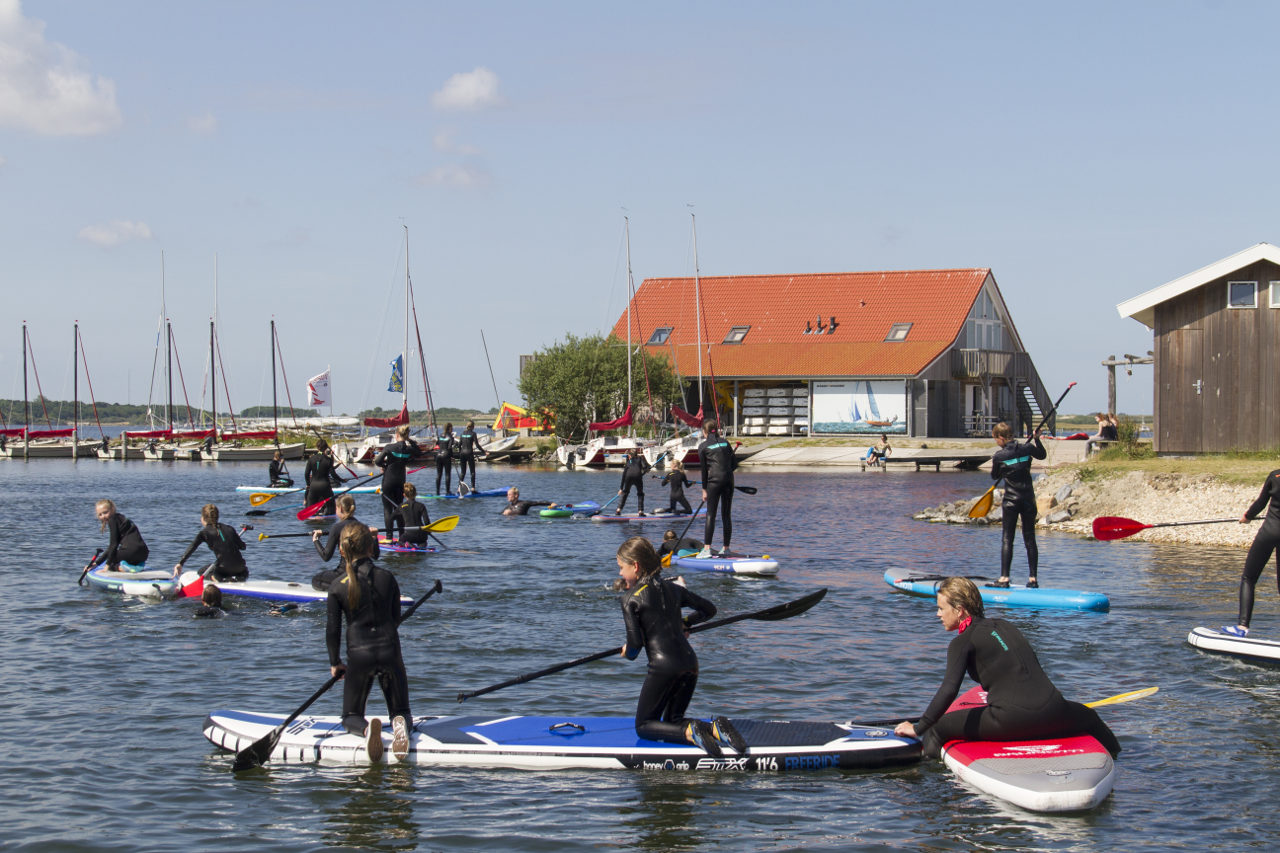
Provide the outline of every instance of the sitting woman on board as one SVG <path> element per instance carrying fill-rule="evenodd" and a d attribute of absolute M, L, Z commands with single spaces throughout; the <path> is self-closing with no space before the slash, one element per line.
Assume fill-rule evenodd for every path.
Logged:
<path fill-rule="evenodd" d="M 400 590 L 393 574 L 375 565 L 369 556 L 377 547 L 376 537 L 363 525 L 350 525 L 342 530 L 340 546 L 346 572 L 329 587 L 327 601 L 326 642 L 332 676 L 344 676 L 342 723 L 348 732 L 365 739 L 369 760 L 376 763 L 384 755 L 380 719 L 367 720 L 365 715 L 366 702 L 375 676 L 383 692 L 393 729 L 392 752 L 400 761 L 408 756 L 410 711 L 407 677 L 397 630 L 401 612 Z M 347 660 L 343 662 L 340 652 L 344 619 L 347 627 Z"/>
<path fill-rule="evenodd" d="M 270 486 L 279 488 L 283 487 L 285 488 L 293 486 L 294 482 L 290 477 L 281 451 L 278 449 L 274 451 L 273 458 L 269 464 L 269 470 Z"/>
<path fill-rule="evenodd" d="M 986 618 L 979 589 L 967 578 L 949 577 L 940 583 L 937 594 L 937 615 L 945 631 L 959 631 L 948 647 L 947 664 L 942 683 L 918 722 L 903 721 L 895 727 L 895 735 L 921 738 L 925 756 L 937 757 L 943 745 L 957 739 L 995 741 L 1047 739 L 1085 733 L 1097 739 L 1115 757 L 1122 750 L 1115 736 L 1092 708 L 1065 700 L 1042 669 L 1033 649 L 1018 629 L 1006 620 Z M 987 706 L 946 713 L 959 690 L 966 673 L 987 691 Z"/>
<path fill-rule="evenodd" d="M 113 502 L 108 499 L 101 499 L 95 504 L 96 516 L 100 523 L 100 530 L 109 531 L 109 544 L 106 550 L 91 563 L 92 568 L 106 563 L 109 570 L 116 571 L 122 562 L 135 566 L 143 566 L 149 555 L 149 550 L 136 525 L 117 510 Z"/>
<path fill-rule="evenodd" d="M 991 477 L 995 480 L 1004 479 L 1002 510 L 1001 576 L 992 586 L 1005 588 L 1009 586 L 1014 544 L 1014 535 L 1020 520 L 1029 568 L 1027 588 L 1038 588 L 1038 546 L 1036 541 L 1035 526 L 1038 513 L 1031 474 L 1032 459 L 1044 460 L 1047 455 L 1038 430 L 1028 442 L 1019 443 L 1013 440 L 1013 431 L 1009 424 L 1002 421 L 993 428 L 992 434 L 999 448 L 992 458 Z"/>
<path fill-rule="evenodd" d="M 683 463 L 678 460 L 673 460 L 668 471 L 661 480 L 661 484 L 670 487 L 670 495 L 668 513 L 675 514 L 679 504 L 683 514 L 692 516 L 693 510 L 684 494 L 684 487 L 694 485 L 688 478 Z"/>
<path fill-rule="evenodd" d="M 174 577 L 180 575 L 187 560 L 203 541 L 215 555 L 215 561 L 203 574 L 210 574 L 215 581 L 245 581 L 249 573 L 242 552 L 246 547 L 238 532 L 232 527 L 219 521 L 219 509 L 214 503 L 203 506 L 201 513 L 202 528 L 182 555 L 174 568 Z"/>
<path fill-rule="evenodd" d="M 417 499 L 417 490 L 413 483 L 406 483 L 403 490 L 404 498 L 397 511 L 400 520 L 401 542 L 414 545 L 427 545 L 429 533 L 424 528 L 431 523 L 425 505 Z"/>
<path fill-rule="evenodd" d="M 322 560 L 328 562 L 333 556 L 339 545 L 343 531 L 349 527 L 356 526 L 365 527 L 354 515 L 355 501 L 351 495 L 345 494 L 337 498 L 336 505 L 338 520 L 327 532 L 328 536 L 326 543 L 322 546 L 319 539 L 326 532 L 317 530 L 312 533 L 313 543 Z M 345 573 L 345 564 L 341 564 L 336 570 L 324 570 L 312 577 L 312 585 L 314 589 L 322 591 L 328 590 L 334 581 Z M 369 525 L 367 529 L 373 534 L 370 558 L 375 559 L 381 554 L 376 535 L 377 529 Z"/>
<path fill-rule="evenodd" d="M 1253 610 L 1256 584 L 1273 553 L 1277 554 L 1277 585 L 1280 589 L 1280 468 L 1267 475 L 1259 496 L 1240 518 L 1240 523 L 1247 523 L 1255 519 L 1270 502 L 1266 517 L 1247 553 L 1239 589 L 1239 613 L 1237 626 L 1223 626 L 1222 632 L 1241 638 L 1248 634 Z"/>
<path fill-rule="evenodd" d="M 661 577 L 661 563 L 650 542 L 641 535 L 625 541 L 617 552 L 622 602 L 626 639 L 620 655 L 635 661 L 643 647 L 648 657 L 647 675 L 638 700 L 635 721 L 636 734 L 643 738 L 671 743 L 697 745 L 714 758 L 722 757 L 721 744 L 732 746 L 739 754 L 745 753 L 746 743 L 726 718 L 717 716 L 711 723 L 685 716 L 697 683 L 699 662 L 687 638 L 687 629 L 716 615 L 715 605 L 672 580 Z M 696 613 L 682 619 L 683 608 L 693 608 Z"/>
<path fill-rule="evenodd" d="M 333 455 L 327 441 L 322 438 L 317 440 L 316 451 L 307 462 L 304 471 L 304 481 L 307 489 L 305 500 L 308 507 L 320 502 L 325 502 L 319 514 L 328 516 L 334 512 L 333 493 L 331 478 L 335 476 Z"/>

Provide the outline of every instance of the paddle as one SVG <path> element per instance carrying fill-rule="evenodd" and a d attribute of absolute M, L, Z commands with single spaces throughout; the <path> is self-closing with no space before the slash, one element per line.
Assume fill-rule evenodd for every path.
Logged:
<path fill-rule="evenodd" d="M 758 488 L 751 486 L 741 486 L 735 485 L 734 489 L 745 494 L 754 495 L 758 493 Z M 695 482 L 691 485 L 701 485 L 700 481 Z"/>
<path fill-rule="evenodd" d="M 252 493 L 249 498 L 251 506 L 257 507 L 277 497 L 284 495 L 293 495 L 304 491 L 304 489 L 298 488 L 293 488 L 286 492 L 274 493 Z"/>
<path fill-rule="evenodd" d="M 300 510 L 297 514 L 298 520 L 306 520 L 316 515 L 325 504 L 361 485 L 366 485 L 384 476 L 386 472 L 382 472 L 372 475 L 362 483 L 354 483 L 331 497 L 323 499 L 315 503 Z"/>
<path fill-rule="evenodd" d="M 1126 538 L 1147 529 L 1165 527 L 1238 522 L 1236 518 L 1145 524 L 1129 518 L 1104 516 L 1095 518 L 1092 524 L 1093 534 L 1096 540 L 1108 541 Z"/>
<path fill-rule="evenodd" d="M 994 498 L 994 491 L 1004 480 L 1003 476 L 994 482 L 990 488 L 981 496 L 968 513 L 969 518 L 981 518 L 986 516 L 991 510 Z M 1040 423 L 1033 431 L 1033 435 L 1040 430 L 1054 413 L 1067 394 L 1077 383 L 1073 381 L 1067 387 L 1050 409 L 1042 418 Z"/>
<path fill-rule="evenodd" d="M 1128 702 L 1147 697 L 1154 694 L 1160 689 L 1156 686 L 1120 694 L 1100 700 L 1084 703 L 1087 707 L 1091 708 Z M 886 719 L 862 721 L 851 721 L 846 725 L 873 727 L 890 727 L 910 718 L 904 716 Z M 916 719 L 909 719 L 914 723 Z"/>
<path fill-rule="evenodd" d="M 453 530 L 458 524 L 460 516 L 456 515 L 451 515 L 439 519 L 426 526 L 412 527 L 405 528 L 406 531 L 425 531 L 429 534 L 436 532 L 447 532 Z M 309 532 L 274 534 L 260 533 L 257 540 L 261 541 L 270 538 L 282 538 L 313 537 L 314 531 Z M 377 532 L 388 532 L 384 529 L 378 528 Z M 326 535 L 329 531 L 323 531 Z"/>
<path fill-rule="evenodd" d="M 589 514 L 589 517 L 601 514 L 603 511 L 619 497 L 619 494 L 616 494 L 611 498 L 603 505 L 597 510 Z"/>
<path fill-rule="evenodd" d="M 681 534 L 675 540 L 675 545 L 672 550 L 662 556 L 660 562 L 663 567 L 670 567 L 673 558 L 680 541 L 683 540 L 688 531 L 697 517 L 705 502 L 700 502 L 698 506 L 694 511 Z"/>
<path fill-rule="evenodd" d="M 825 596 L 827 589 L 823 588 L 815 592 L 794 601 L 753 612 L 744 613 L 718 620 L 698 624 L 688 629 L 688 634 L 720 627 L 747 619 L 766 621 L 778 621 L 802 614 L 814 606 Z M 589 662 L 621 654 L 622 646 L 579 658 L 477 690 L 457 694 L 459 702 L 511 686 L 527 682 Z"/>
<path fill-rule="evenodd" d="M 292 722 L 341 679 L 345 673 L 339 673 L 331 678 L 277 727 L 245 748 L 237 752 L 232 765 L 232 771 L 237 772 L 260 766 L 268 760 L 284 731 Z M 441 582 L 437 579 L 431 589 L 402 614 L 397 624 L 401 624 L 422 604 L 433 595 L 442 591 Z"/>
<path fill-rule="evenodd" d="M 98 557 L 104 549 L 98 547 L 84 568 L 81 575 L 78 580 L 77 584 L 78 586 L 83 585 L 85 577 Z"/>

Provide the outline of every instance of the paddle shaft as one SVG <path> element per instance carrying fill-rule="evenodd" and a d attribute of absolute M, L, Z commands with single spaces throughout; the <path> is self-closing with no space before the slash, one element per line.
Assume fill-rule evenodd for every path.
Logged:
<path fill-rule="evenodd" d="M 987 515 L 991 508 L 993 501 L 995 489 L 1003 482 L 1005 476 L 1000 476 L 992 485 L 978 500 L 969 512 L 969 518 L 978 518 Z M 1077 383 L 1073 380 L 1063 392 L 1050 409 L 1042 418 L 1040 422 L 1032 432 L 1033 435 L 1041 429 L 1053 415 L 1064 398 Z"/>
<path fill-rule="evenodd" d="M 680 541 L 683 540 L 688 531 L 698 516 L 698 512 L 703 508 L 705 501 L 702 501 L 694 511 L 681 534 L 675 540 L 675 545 L 671 551 L 664 555 L 661 560 L 662 567 L 669 567 Z"/>
<path fill-rule="evenodd" d="M 77 585 L 83 585 L 84 579 L 98 557 L 104 549 L 98 547 L 84 568 L 81 575 L 77 581 Z"/>
<path fill-rule="evenodd" d="M 412 531 L 426 531 L 429 535 L 435 531 L 446 532 L 456 526 L 456 521 L 459 517 L 455 515 L 440 519 L 429 525 L 403 528 L 405 532 Z M 259 541 L 270 538 L 289 538 L 312 537 L 316 531 L 292 533 L 274 534 L 259 533 Z M 388 529 L 377 528 L 377 532 L 388 532 Z M 320 531 L 327 536 L 330 530 Z M 252 529 L 252 525 L 246 525 L 247 529 Z"/>
<path fill-rule="evenodd" d="M 722 619 L 702 623 L 688 628 L 687 632 L 691 634 L 724 626 L 748 619 L 771 621 L 783 619 L 805 612 L 825 596 L 827 589 L 823 589 L 795 601 L 758 611 L 739 614 Z M 618 647 L 589 655 L 535 672 L 525 674 L 509 680 L 474 691 L 458 694 L 458 703 L 507 687 L 523 683 L 590 662 L 604 658 L 621 654 L 623 647 Z"/>

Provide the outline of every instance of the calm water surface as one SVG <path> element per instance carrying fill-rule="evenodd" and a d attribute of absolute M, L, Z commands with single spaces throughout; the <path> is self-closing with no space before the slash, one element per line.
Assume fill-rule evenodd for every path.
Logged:
<path fill-rule="evenodd" d="M 200 505 L 217 501 L 227 521 L 250 521 L 258 534 L 304 530 L 289 510 L 247 520 L 236 484 L 265 482 L 265 465 L 3 460 L 4 532 L 12 553 L 0 583 L 6 608 L 0 623 L 0 704 L 6 716 L 0 760 L 0 848 L 35 850 L 658 850 L 1132 850 L 1273 848 L 1280 830 L 1277 758 L 1279 672 L 1197 652 L 1184 644 L 1190 627 L 1231 621 L 1242 551 L 1097 542 L 1041 533 L 1042 582 L 1108 592 L 1114 605 L 1108 614 L 1004 610 L 1033 641 L 1047 670 L 1066 694 L 1084 702 L 1158 683 L 1157 696 L 1102 711 L 1124 745 L 1114 794 L 1086 816 L 1048 817 L 1023 812 L 969 790 L 936 761 L 888 772 L 739 776 L 279 766 L 238 775 L 200 734 L 205 712 L 219 707 L 290 711 L 328 678 L 321 607 L 278 618 L 262 603 L 233 603 L 225 620 L 194 620 L 190 602 L 146 603 L 76 587 L 79 569 L 100 543 L 92 501 L 106 495 L 141 526 L 156 566 L 171 566 L 199 527 Z M 985 474 L 918 472 L 833 474 L 747 471 L 739 479 L 760 489 L 735 501 L 735 546 L 772 553 L 784 562 L 777 579 L 757 580 L 689 575 L 689 584 L 728 614 L 765 607 L 828 586 L 827 600 L 802 617 L 779 623 L 747 622 L 696 636 L 703 671 L 692 712 L 780 718 L 837 720 L 919 714 L 939 681 L 947 642 L 930 601 L 894 593 L 881 578 L 892 564 L 965 574 L 993 571 L 998 553 L 998 529 L 932 525 L 910 519 L 912 511 L 986 490 Z M 415 713 L 453 713 L 455 694 L 619 644 L 623 630 L 611 583 L 616 548 L 634 529 L 578 521 L 500 518 L 491 500 L 431 502 L 432 515 L 461 513 L 448 554 L 387 558 L 408 594 L 421 594 L 438 577 L 445 588 L 401 631 Z M 630 713 L 645 664 L 605 660 L 472 700 L 472 713 Z M 481 469 L 480 487 L 519 485 L 527 498 L 607 500 L 617 488 L 617 474 L 492 467 Z M 253 539 L 248 562 L 255 578 L 306 579 L 321 565 L 306 539 Z M 1270 577 L 1261 585 L 1256 630 L 1280 634 Z M 376 500 L 360 497 L 358 516 L 380 522 Z M 339 713 L 336 691 L 313 706 L 319 713 Z"/>

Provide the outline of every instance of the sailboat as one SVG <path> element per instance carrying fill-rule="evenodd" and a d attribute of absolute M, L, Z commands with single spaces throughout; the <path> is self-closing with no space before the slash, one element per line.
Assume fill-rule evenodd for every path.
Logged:
<path fill-rule="evenodd" d="M 561 465 L 571 468 L 579 466 L 594 467 L 624 466 L 628 451 L 634 447 L 643 451 L 656 445 L 653 440 L 636 437 L 631 429 L 626 436 L 602 435 L 592 438 L 580 445 L 562 444 L 557 449 L 557 458 Z M 589 423 L 588 431 L 607 432 L 633 425 L 631 393 L 633 348 L 631 334 L 631 308 L 634 301 L 634 286 L 630 259 L 629 218 L 624 216 L 624 226 L 626 246 L 628 290 L 627 325 L 627 402 L 624 414 L 613 421 Z"/>
<path fill-rule="evenodd" d="M 22 325 L 23 339 L 23 366 L 24 426 L 20 428 L 4 428 L 0 433 L 4 440 L 0 445 L 0 455 L 15 458 L 69 458 L 93 455 L 97 442 L 80 441 L 77 436 L 77 427 L 54 428 L 45 409 L 46 430 L 32 430 L 28 384 L 28 353 L 32 353 L 27 324 Z M 44 406 L 45 397 L 39 386 L 39 379 L 32 354 L 32 371 L 35 375 L 40 402 Z"/>
<path fill-rule="evenodd" d="M 882 419 L 877 405 L 876 404 L 871 382 L 867 380 L 867 398 L 870 411 L 870 417 L 864 422 L 870 426 L 880 428 L 891 426 L 897 419 L 896 414 L 886 421 Z"/>
<path fill-rule="evenodd" d="M 268 430 L 241 430 L 229 433 L 224 430 L 221 437 L 223 443 L 214 448 L 211 453 L 213 459 L 219 461 L 271 461 L 277 449 L 285 460 L 303 459 L 305 450 L 305 442 L 280 443 L 278 428 L 278 407 L 276 373 L 276 347 L 277 343 L 275 322 L 273 318 L 270 322 L 270 341 L 272 373 L 273 407 L 272 428 Z M 242 442 L 268 440 L 271 444 L 259 444 L 247 445 Z"/>

